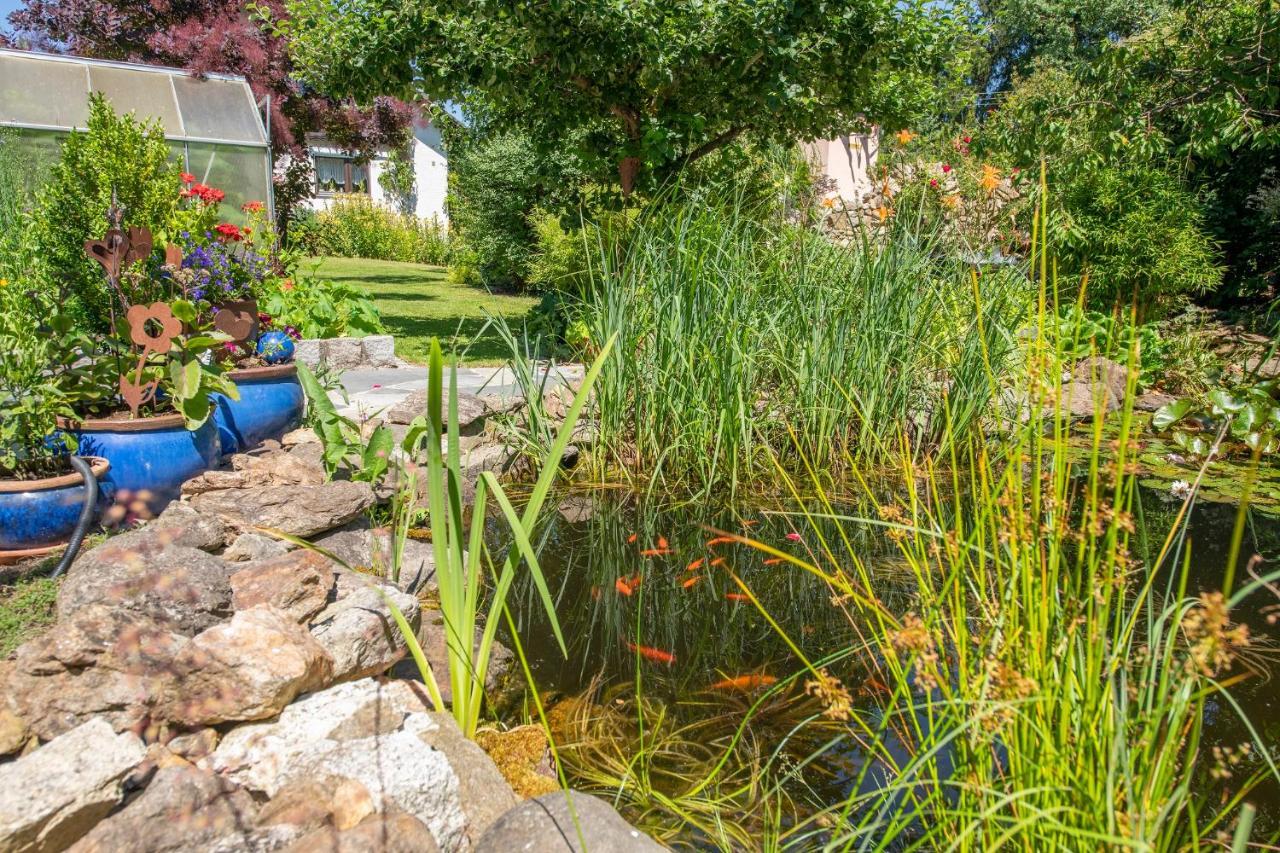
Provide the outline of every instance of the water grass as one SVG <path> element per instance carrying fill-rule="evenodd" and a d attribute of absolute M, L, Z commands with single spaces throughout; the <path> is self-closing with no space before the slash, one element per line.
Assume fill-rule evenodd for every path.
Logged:
<path fill-rule="evenodd" d="M 885 238 L 843 247 L 733 196 L 721 205 L 672 201 L 653 204 L 635 226 L 598 249 L 591 279 L 577 310 L 597 341 L 616 336 L 621 357 L 606 366 L 597 389 L 603 465 L 659 493 L 704 496 L 760 492 L 776 482 L 772 459 L 795 471 L 801 457 L 820 461 L 827 486 L 846 478 L 851 468 L 887 462 L 897 451 L 890 437 L 905 431 L 920 450 L 938 451 L 976 430 L 999 389 L 990 382 L 1017 349 L 1015 331 L 1026 315 L 1034 291 L 1023 273 L 992 269 L 977 287 L 971 270 L 943 258 L 930 235 L 904 212 Z"/>

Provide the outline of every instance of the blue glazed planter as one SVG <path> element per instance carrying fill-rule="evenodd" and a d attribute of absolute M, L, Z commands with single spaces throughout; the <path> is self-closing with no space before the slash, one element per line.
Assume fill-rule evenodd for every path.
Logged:
<path fill-rule="evenodd" d="M 102 457 L 109 461 L 110 469 L 102 482 L 102 494 L 106 503 L 144 499 L 150 513 L 157 513 L 178 497 L 183 482 L 217 465 L 220 458 L 218 429 L 212 417 L 197 431 L 187 431 L 181 415 L 173 414 L 156 417 L 122 421 L 92 420 L 70 425 L 70 431 L 78 438 L 80 454 Z"/>
<path fill-rule="evenodd" d="M 234 401 L 222 395 L 214 395 L 217 401 L 215 416 L 224 455 L 252 449 L 267 439 L 276 439 L 300 424 L 303 411 L 304 394 L 297 377 L 295 364 L 281 365 L 232 371 L 229 376 L 239 389 L 240 400 Z"/>
<path fill-rule="evenodd" d="M 66 543 L 74 532 L 86 498 L 86 485 L 79 474 L 74 472 L 63 476 L 33 481 L 0 481 L 0 553 L 0 558 L 33 556 Z M 110 468 L 106 459 L 87 458 L 96 477 L 101 481 Z"/>

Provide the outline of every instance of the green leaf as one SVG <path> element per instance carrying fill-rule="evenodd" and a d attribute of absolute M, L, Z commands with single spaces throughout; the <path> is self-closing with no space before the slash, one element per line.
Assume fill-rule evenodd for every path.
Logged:
<path fill-rule="evenodd" d="M 1191 399 L 1180 399 L 1162 407 L 1155 412 L 1151 422 L 1152 428 L 1158 431 L 1164 431 L 1174 424 L 1180 421 L 1191 411 L 1192 403 Z"/>

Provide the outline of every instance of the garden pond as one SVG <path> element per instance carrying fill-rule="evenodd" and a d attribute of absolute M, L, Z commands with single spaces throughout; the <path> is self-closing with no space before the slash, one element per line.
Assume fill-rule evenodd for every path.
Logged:
<path fill-rule="evenodd" d="M 739 534 L 804 559 L 824 538 L 836 553 L 856 553 L 882 585 L 874 591 L 893 613 L 913 609 L 910 571 L 881 524 L 807 518 L 785 505 L 746 510 L 668 505 L 619 489 L 597 489 L 564 494 L 541 534 L 541 564 L 550 586 L 569 656 L 562 655 L 531 583 L 512 598 L 519 644 L 529 661 L 572 785 L 609 796 L 625 786 L 616 803 L 627 817 L 673 847 L 759 847 L 762 832 L 783 844 L 815 841 L 813 834 L 787 837 L 788 827 L 843 803 L 854 791 L 876 785 L 882 768 L 868 768 L 846 724 L 833 724 L 806 686 L 808 674 L 799 656 L 838 675 L 849 690 L 855 708 L 887 687 L 876 677 L 859 646 L 858 629 L 821 578 L 748 545 L 724 540 L 723 533 Z M 1189 594 L 1220 590 L 1237 512 L 1229 503 L 1202 501 L 1193 508 L 1185 531 L 1190 555 Z M 1274 755 L 1280 753 L 1280 685 L 1268 678 L 1264 645 L 1256 674 L 1233 688 L 1233 694 Z M 1153 559 L 1182 506 L 1162 480 L 1147 478 L 1136 513 L 1142 544 Z M 1250 511 L 1238 577 L 1245 576 L 1248 556 L 1260 553 L 1269 567 L 1280 554 L 1280 519 L 1265 511 Z M 1205 745 L 1230 747 L 1250 739 L 1233 709 L 1215 703 L 1210 706 Z M 1265 636 L 1280 599 L 1256 595 L 1233 617 L 1248 624 L 1254 636 Z M 1259 805 L 1259 827 L 1273 831 L 1280 822 L 1280 790 L 1268 782 L 1250 797 Z M 511 722 L 538 718 L 527 695 L 504 711 Z M 820 834 L 827 818 L 821 815 L 801 832 Z"/>

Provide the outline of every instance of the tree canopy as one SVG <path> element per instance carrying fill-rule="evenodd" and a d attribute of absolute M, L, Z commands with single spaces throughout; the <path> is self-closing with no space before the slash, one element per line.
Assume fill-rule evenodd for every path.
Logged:
<path fill-rule="evenodd" d="M 629 190 L 635 182 L 685 165 L 745 134 L 771 141 L 836 135 L 870 123 L 901 127 L 934 109 L 939 85 L 957 67 L 964 23 L 943 5 L 921 0 L 701 0 L 559 0 L 540 4 L 511 0 L 289 0 L 286 26 L 295 65 L 305 82 L 329 94 L 368 97 L 380 94 L 485 103 L 502 125 L 523 130 L 543 149 L 553 149 L 571 138 L 587 148 Z"/>

